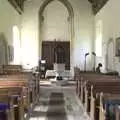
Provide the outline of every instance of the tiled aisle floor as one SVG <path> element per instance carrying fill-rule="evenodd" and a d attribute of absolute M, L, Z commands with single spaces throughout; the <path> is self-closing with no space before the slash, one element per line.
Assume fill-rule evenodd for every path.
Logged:
<path fill-rule="evenodd" d="M 84 111 L 83 107 L 81 103 L 77 98 L 75 92 L 75 86 L 70 84 L 66 86 L 58 86 L 51 84 L 48 81 L 48 83 L 41 86 L 40 90 L 41 90 L 39 102 L 34 109 L 32 114 L 29 120 L 90 120 L 89 118 Z"/>

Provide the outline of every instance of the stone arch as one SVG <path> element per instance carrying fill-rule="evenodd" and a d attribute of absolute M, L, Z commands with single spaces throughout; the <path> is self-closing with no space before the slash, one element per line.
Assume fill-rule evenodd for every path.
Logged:
<path fill-rule="evenodd" d="M 60 1 L 67 9 L 70 17 L 74 17 L 74 14 L 73 9 L 70 3 L 66 0 L 57 0 Z M 53 1 L 55 0 L 45 0 L 43 4 L 41 6 L 39 11 L 39 15 L 43 15 L 42 14 L 46 6 Z"/>
<path fill-rule="evenodd" d="M 0 33 L 0 65 L 4 64 L 8 64 L 8 44 L 5 36 L 4 33 Z"/>
<path fill-rule="evenodd" d="M 70 52 L 71 56 L 70 54 L 71 58 L 70 57 L 71 64 L 73 61 L 72 56 L 73 58 L 73 51 L 72 53 L 73 48 L 73 44 L 74 34 L 74 12 L 72 6 L 68 1 L 69 0 L 57 0 L 60 2 L 67 8 L 69 14 L 68 21 L 69 25 L 69 29 L 70 43 Z M 42 27 L 41 29 L 42 25 L 44 19 L 42 15 L 43 12 L 46 6 L 53 1 L 55 0 L 44 0 L 41 6 L 40 5 L 39 14 L 39 56 L 41 56 L 41 49 L 40 48 L 42 41 L 41 34 L 42 36 Z M 71 67 L 72 69 L 72 66 Z"/>
<path fill-rule="evenodd" d="M 107 43 L 106 48 L 106 70 L 113 70 L 114 68 L 114 52 L 115 54 L 114 49 L 114 39 L 112 38 L 110 38 Z"/>

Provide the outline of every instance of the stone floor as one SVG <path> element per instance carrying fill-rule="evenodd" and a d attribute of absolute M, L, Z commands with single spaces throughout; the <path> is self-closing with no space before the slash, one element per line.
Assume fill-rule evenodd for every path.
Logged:
<path fill-rule="evenodd" d="M 90 120 L 90 119 L 85 112 L 83 107 L 80 101 L 77 97 L 75 91 L 75 83 L 73 81 L 69 82 L 69 84 L 65 86 L 61 86 L 53 84 L 47 81 L 42 81 L 41 84 L 40 89 L 41 89 L 39 101 L 35 107 L 33 111 L 29 120 Z"/>

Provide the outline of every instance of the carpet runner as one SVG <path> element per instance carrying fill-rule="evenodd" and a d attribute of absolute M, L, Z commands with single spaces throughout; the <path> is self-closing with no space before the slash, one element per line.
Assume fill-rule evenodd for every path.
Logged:
<path fill-rule="evenodd" d="M 67 120 L 66 112 L 65 111 L 65 107 L 64 109 L 65 105 L 64 96 L 62 92 L 52 92 L 50 96 L 49 104 L 47 114 L 47 120 Z"/>

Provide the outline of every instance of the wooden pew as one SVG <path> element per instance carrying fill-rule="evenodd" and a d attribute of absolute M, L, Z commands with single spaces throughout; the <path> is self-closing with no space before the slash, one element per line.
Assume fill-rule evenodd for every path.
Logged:
<path fill-rule="evenodd" d="M 1 91 L 0 96 L 0 98 L 1 112 L 2 110 L 1 117 L 3 113 L 4 117 L 4 119 L 7 120 L 23 120 L 24 118 L 23 110 L 24 112 L 23 103 L 23 96 L 21 90 L 22 89 L 18 87 L 14 88 L 16 87 L 9 87 L 9 90 L 6 86 L 6 90 L 5 88 L 1 89 L 3 88 L 0 88 L 0 93 Z"/>
<path fill-rule="evenodd" d="M 8 94 L 0 94 L 0 120 L 12 120 L 13 117 L 14 119 L 13 113 L 12 115 L 13 112 L 11 108 L 12 104 L 12 100 L 10 103 L 10 96 L 9 98 Z"/>
<path fill-rule="evenodd" d="M 114 94 L 119 93 L 120 87 L 120 81 L 116 80 L 116 81 L 107 80 L 109 81 L 102 81 L 104 82 L 99 81 L 93 82 L 93 80 L 91 86 L 88 81 L 88 83 L 86 87 L 85 88 L 84 95 L 85 93 L 84 97 L 85 95 L 84 100 L 84 104 L 87 111 L 91 113 L 91 117 L 93 116 L 94 112 L 94 107 L 96 96 L 96 94 L 101 92 L 105 93 L 109 93 Z"/>
<path fill-rule="evenodd" d="M 29 107 L 27 106 L 29 105 L 27 100 L 26 102 L 24 98 L 25 96 L 27 99 L 27 94 L 25 92 L 25 87 L 23 90 L 23 87 L 16 85 L 18 84 L 15 85 L 14 83 L 14 86 L 9 85 L 3 86 L 4 85 L 0 86 L 0 94 L 4 94 L 3 93 L 11 97 L 12 100 L 13 98 L 13 103 L 16 103 L 16 99 L 17 99 L 19 100 L 18 104 L 20 101 L 21 104 L 19 104 L 18 105 L 21 111 L 20 112 L 20 117 L 19 115 L 20 118 L 18 119 L 22 120 L 24 116 L 24 109 L 26 109 L 24 108 L 29 109 L 25 107 Z M 27 92 L 27 87 L 26 90 Z"/>
<path fill-rule="evenodd" d="M 93 108 L 94 110 L 94 106 L 96 101 L 96 96 L 95 96 L 96 94 L 101 92 L 102 91 L 105 93 L 109 93 L 111 89 L 112 91 L 112 94 L 116 94 L 116 92 L 118 93 L 119 88 L 120 84 L 116 83 L 117 82 L 120 80 L 119 77 L 114 76 L 102 75 L 93 74 L 89 73 L 91 74 L 84 74 L 81 78 L 80 76 L 79 81 L 80 85 L 77 86 L 78 92 L 80 89 L 80 93 L 83 95 L 81 95 L 83 100 L 82 101 L 84 102 L 86 109 L 86 111 L 88 106 L 90 110 L 89 104 L 90 106 L 90 102 L 92 105 L 90 113 L 92 110 Z M 99 83 L 99 87 L 98 85 L 93 89 L 93 85 L 92 87 L 89 87 L 89 89 L 87 88 L 88 86 L 86 88 L 86 85 L 89 80 L 90 82 L 93 81 L 93 83 L 96 82 L 98 82 Z M 111 85 L 108 85 L 108 91 L 106 88 L 110 81 L 115 81 L 113 82 L 111 84 Z M 94 112 L 92 112 L 91 115 L 92 118 L 94 116 Z M 112 85 L 113 86 L 113 85 L 114 82 L 114 86 L 118 86 L 113 88 Z M 105 80 L 107 84 L 106 85 L 104 84 Z M 103 82 L 103 85 L 102 83 L 100 87 L 100 84 L 102 82 Z M 106 81 L 107 78 L 109 81 Z M 93 92 L 93 91 L 95 92 L 93 94 Z M 94 90 L 95 90 L 96 89 L 96 91 L 94 91 Z M 114 80 L 118 80 L 116 81 Z M 81 83 L 82 80 L 82 84 Z M 92 85 L 92 83 L 90 84 Z M 104 85 L 104 89 L 103 87 Z M 92 91 L 91 93 L 90 91 L 91 91 Z M 94 85 L 95 86 L 95 83 Z M 82 89 L 81 87 L 82 86 Z M 112 89 L 111 88 L 112 86 Z"/>
<path fill-rule="evenodd" d="M 4 74 L 14 74 L 18 72 L 22 71 L 22 66 L 20 65 L 3 65 L 3 70 Z"/>
<path fill-rule="evenodd" d="M 86 81 L 97 80 L 95 79 L 100 80 L 113 79 L 118 79 L 118 76 L 102 75 L 102 74 L 91 73 L 83 72 L 82 73 L 78 72 L 75 74 L 77 74 L 75 78 L 77 79 L 75 79 L 76 81 L 76 92 L 78 95 L 78 96 L 82 97 L 80 95 L 82 91 L 80 90 L 82 90 L 81 86 L 83 85 L 83 87 L 86 83 Z"/>
<path fill-rule="evenodd" d="M 39 96 L 39 75 L 35 75 L 33 76 L 31 72 L 28 72 L 22 71 L 22 69 L 21 65 L 2 65 L 4 66 L 0 67 L 0 74 L 1 72 L 0 79 L 0 93 L 10 94 L 14 94 L 11 96 L 15 96 L 16 95 L 14 90 L 12 89 L 16 89 L 16 91 L 19 91 L 19 93 L 16 94 L 19 95 L 23 97 L 23 103 L 22 105 L 24 109 L 30 109 L 26 111 L 30 112 L 32 108 L 34 103 L 38 100 Z M 17 90 L 18 88 L 19 87 L 21 88 L 20 92 L 19 90 Z M 22 119 L 23 118 L 19 119 L 22 120 Z M 23 95 L 20 94 L 22 93 Z M 11 92 L 8 92 L 9 91 Z"/>
<path fill-rule="evenodd" d="M 116 120 L 120 120 L 120 105 L 119 105 L 117 106 L 116 106 L 115 111 L 116 115 L 115 113 Z"/>
<path fill-rule="evenodd" d="M 22 74 L 22 78 L 20 74 L 19 76 L 17 75 L 5 75 L 1 77 L 0 80 L 0 91 L 2 91 L 3 94 L 3 90 L 1 90 L 2 89 L 4 89 L 4 93 L 6 89 L 6 92 L 9 88 L 9 86 L 11 90 L 11 86 L 15 88 L 17 86 L 16 90 L 19 88 L 17 87 L 21 87 L 21 88 L 26 87 L 29 89 L 29 93 L 28 91 L 29 95 L 29 99 L 31 100 L 29 100 L 31 103 L 34 102 L 35 99 L 32 99 L 36 97 L 34 96 L 30 96 L 33 95 L 35 95 L 35 93 L 36 92 L 31 91 L 30 93 L 30 87 L 29 84 L 28 77 L 27 77 L 23 75 Z M 5 88 L 6 86 L 7 84 L 7 88 Z M 14 92 L 12 91 L 11 91 L 12 93 Z M 33 92 L 32 95 L 31 93 L 32 92 Z M 30 104 L 29 105 L 30 107 Z"/>
<path fill-rule="evenodd" d="M 14 74 L 22 71 L 22 66 L 20 65 L 0 65 L 0 75 L 7 74 Z"/>
<path fill-rule="evenodd" d="M 120 94 L 116 93 L 118 94 L 112 94 L 100 93 L 98 98 L 96 98 L 96 99 L 98 103 L 97 110 L 98 110 L 96 116 L 97 118 L 95 119 L 101 120 L 116 120 L 118 116 L 116 116 L 116 115 L 118 111 L 116 109 L 120 104 Z M 98 118 L 99 116 L 99 119 Z"/>
<path fill-rule="evenodd" d="M 16 108 L 17 112 L 15 115 L 18 114 L 17 116 L 19 117 L 19 120 L 23 120 L 25 112 L 24 110 L 27 109 L 29 109 L 30 104 L 29 103 L 28 99 L 25 99 L 29 97 L 27 97 L 27 93 L 25 93 L 25 87 L 23 90 L 23 87 L 19 86 L 16 84 L 16 87 L 15 85 L 13 86 L 10 85 L 9 87 L 9 85 L 3 86 L 3 84 L 1 88 L 0 86 L 0 92 L 1 94 L 5 93 L 7 95 L 11 96 L 12 100 L 13 98 L 13 103 L 16 104 L 16 100 L 17 99 L 20 101 L 18 102 L 17 103 L 18 103 L 16 107 L 16 105 L 14 107 Z M 16 117 L 13 119 L 18 120 L 18 118 Z M 11 120 L 13 120 L 12 118 Z"/>
<path fill-rule="evenodd" d="M 108 80 L 110 81 L 103 81 L 105 82 L 98 81 L 100 82 L 96 81 L 95 83 L 92 83 L 91 87 L 88 87 L 88 91 L 86 92 L 84 93 L 86 93 L 85 98 L 85 104 L 86 102 L 85 106 L 87 111 L 87 106 L 90 106 L 91 105 L 90 109 L 91 117 L 93 117 L 95 113 L 95 109 L 94 108 L 96 107 L 94 107 L 97 103 L 96 102 L 97 98 L 96 100 L 97 97 L 96 97 L 98 93 L 103 92 L 105 94 L 106 93 L 115 94 L 119 94 L 120 92 L 119 93 L 120 89 L 120 81 L 114 81 Z M 88 102 L 88 97 L 90 97 L 90 102 Z M 98 120 L 102 120 L 100 117 L 100 119 Z M 92 92 L 89 92 L 90 91 Z M 101 114 L 100 116 L 101 117 Z"/>
<path fill-rule="evenodd" d="M 29 73 L 19 73 L 21 74 L 11 75 L 2 75 L 0 78 L 0 80 L 7 81 L 7 84 L 10 84 L 9 81 L 12 82 L 10 81 L 14 80 L 13 83 L 15 81 L 16 83 L 16 81 L 21 83 L 22 84 L 26 83 L 26 85 L 27 83 L 30 89 L 30 91 L 33 91 L 33 96 L 34 94 L 33 99 L 36 98 L 37 95 L 39 95 L 39 78 L 37 77 L 35 77 L 31 75 L 29 78 L 28 74 L 29 76 Z M 17 80 L 21 79 L 20 80 L 20 81 Z"/>
<path fill-rule="evenodd" d="M 101 81 L 99 82 L 103 81 L 101 82 L 106 81 L 106 79 L 110 80 L 108 79 L 113 80 L 119 80 L 120 78 L 113 76 L 103 75 L 101 76 L 96 74 L 92 74 L 88 75 L 86 73 L 87 77 L 86 76 L 82 77 L 80 77 L 78 88 L 78 91 L 80 91 L 79 95 L 80 94 L 79 96 L 81 97 L 81 101 L 85 102 L 84 101 L 84 96 L 85 98 L 84 94 L 85 95 L 84 91 L 86 91 L 83 89 L 86 89 L 85 86 L 88 80 L 89 81 Z"/>
<path fill-rule="evenodd" d="M 6 80 L 1 80 L 0 83 L 0 88 L 5 88 L 7 86 L 6 90 L 7 89 L 10 89 L 8 88 L 12 86 L 15 87 L 22 87 L 20 88 L 24 89 L 24 92 L 26 87 L 27 91 L 27 99 L 30 101 L 28 102 L 32 104 L 35 99 L 35 95 L 34 97 L 35 92 L 33 86 L 28 87 L 30 86 L 29 85 L 27 81 L 23 80 L 18 81 L 18 79 L 16 79 L 12 80 L 11 78 L 11 81 L 9 77 L 8 81 L 6 77 Z M 33 88 L 30 88 L 31 87 Z"/>

